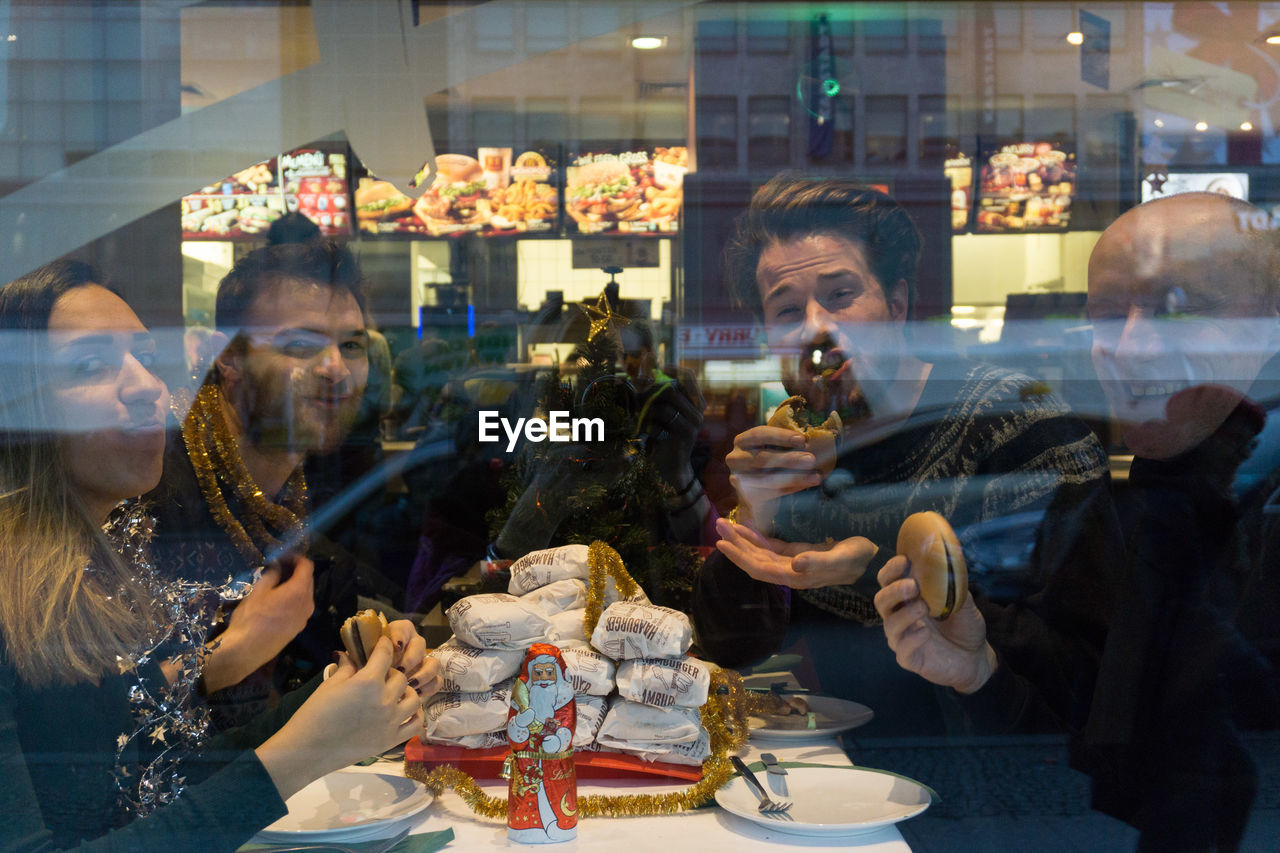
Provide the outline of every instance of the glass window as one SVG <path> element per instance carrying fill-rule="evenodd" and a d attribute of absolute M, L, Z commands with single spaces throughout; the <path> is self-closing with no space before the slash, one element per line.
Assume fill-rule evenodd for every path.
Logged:
<path fill-rule="evenodd" d="M 734 52 L 737 48 L 736 34 L 737 30 L 736 21 L 731 19 L 706 19 L 697 21 L 697 37 L 696 45 L 699 53 L 717 53 Z"/>
<path fill-rule="evenodd" d="M 790 97 L 754 96 L 748 99 L 747 135 L 749 165 L 752 169 L 783 166 L 789 163 L 791 158 L 791 136 Z"/>
<path fill-rule="evenodd" d="M 748 21 L 746 33 L 747 37 L 747 51 L 752 54 L 763 53 L 785 53 L 790 49 L 789 26 L 787 20 L 759 20 L 753 19 Z"/>
<path fill-rule="evenodd" d="M 888 7 L 877 7 L 873 15 L 861 21 L 864 49 L 868 53 L 899 53 L 907 50 L 907 25 L 905 15 L 899 10 Z"/>
<path fill-rule="evenodd" d="M 697 101 L 698 154 L 700 167 L 708 169 L 736 169 L 738 165 L 738 103 L 736 98 L 731 96 L 700 96 Z"/>
<path fill-rule="evenodd" d="M 899 166 L 907 161 L 907 98 L 899 96 L 869 96 L 864 99 L 867 129 L 865 138 L 866 150 L 866 162 L 868 166 Z"/>
<path fill-rule="evenodd" d="M 615 729 L 578 753 L 579 766 L 630 766 L 632 793 L 672 793 L 650 762 L 773 750 L 783 762 L 875 768 L 894 784 L 872 800 L 897 816 L 912 791 L 924 812 L 877 829 L 878 850 L 1272 850 L 1280 805 L 1280 557 L 1280 344 L 1275 314 L 1280 190 L 1280 2 L 751 2 L 148 0 L 0 1 L 0 284 L 75 258 L 0 292 L 0 766 L 6 771 L 5 833 L 75 845 L 184 850 L 211 833 L 245 843 L 271 819 L 237 797 L 276 802 L 260 773 L 212 812 L 184 808 L 204 774 L 130 764 L 160 742 L 185 752 L 188 718 L 141 728 L 151 645 L 181 611 L 197 621 L 161 645 L 189 655 L 165 670 L 193 689 L 198 639 L 261 565 L 283 566 L 240 600 L 203 672 L 218 728 L 248 719 L 328 667 L 344 618 L 365 607 L 408 616 L 395 637 L 440 657 L 450 698 L 428 697 L 427 730 L 365 781 L 448 764 L 499 768 L 474 750 L 507 747 L 509 692 L 542 722 L 577 709 L 578 737 L 604 716 L 660 718 L 641 744 Z M 537 590 L 537 560 L 600 581 L 604 541 L 652 602 L 685 613 L 668 634 L 690 641 L 617 669 L 576 706 L 541 682 L 501 691 L 535 639 L 584 662 L 583 589 L 576 579 Z M 810 794 L 824 767 L 792 766 L 789 821 L 761 818 L 740 779 L 722 787 L 744 818 L 712 808 L 576 826 L 583 848 L 730 847 L 744 820 L 766 820 L 764 845 L 789 850 L 786 833 L 849 817 L 839 797 Z M 273 743 L 324 742 L 330 767 L 299 759 L 292 790 L 400 740 L 319 708 L 320 727 Z M 463 636 L 478 593 L 517 589 L 539 603 L 529 635 L 506 643 L 508 615 Z M 938 513 L 956 534 L 934 591 L 924 554 L 895 561 L 920 513 Z M 599 621 L 610 657 L 665 633 L 632 615 Z M 150 565 L 140 564 L 131 535 L 97 537 L 104 520 L 132 524 L 136 497 L 155 520 Z M 494 823 L 461 808 L 446 815 L 461 850 L 491 846 Z M 1106 54 L 1066 42 L 1087 12 L 1111 28 Z M 155 783 L 178 800 L 159 826 L 129 802 Z M 553 439 L 559 415 L 608 421 L 605 434 Z M 807 453 L 782 454 L 758 427 L 791 423 Z M 555 754 L 568 742 L 544 725 L 516 755 Z M 543 767 L 552 812 L 568 814 L 563 767 Z M 726 743 L 715 716 L 749 719 L 751 743 Z M 119 774 L 83 773 L 81 756 L 116 756 Z M 66 608 L 29 593 L 60 584 L 78 591 Z M 357 680 L 338 677 L 305 701 L 328 703 Z M 812 39 L 822 18 L 830 25 L 830 69 Z M 429 187 L 413 182 L 429 147 L 438 153 Z M 440 828 L 440 811 L 408 817 L 415 833 Z M 616 786 L 580 773 L 584 797 Z M 137 839 L 94 838 L 136 821 Z M 47 342 L 4 329 L 52 326 Z M 96 655 L 84 673 L 67 654 Z"/>

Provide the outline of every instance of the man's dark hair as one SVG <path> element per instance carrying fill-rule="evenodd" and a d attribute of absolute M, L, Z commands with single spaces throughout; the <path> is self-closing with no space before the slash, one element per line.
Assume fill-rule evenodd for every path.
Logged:
<path fill-rule="evenodd" d="M 315 240 L 307 242 L 269 246 L 252 251 L 238 261 L 220 283 L 216 298 L 216 328 L 233 341 L 246 325 L 253 301 L 257 296 L 287 280 L 300 280 L 351 293 L 363 312 L 364 306 L 363 280 L 358 260 L 347 248 L 331 240 Z"/>
<path fill-rule="evenodd" d="M 769 245 L 814 235 L 829 235 L 854 242 L 865 250 L 869 266 L 885 290 L 886 297 L 899 280 L 907 282 L 908 314 L 914 309 L 916 272 L 921 246 L 920 233 L 904 209 L 890 196 L 847 179 L 815 179 L 783 174 L 772 179 L 755 193 L 746 212 L 736 221 L 736 230 L 725 250 L 726 285 L 739 305 L 749 309 L 758 318 L 763 318 L 763 309 L 755 275 L 761 252 Z"/>
<path fill-rule="evenodd" d="M 315 239 L 321 235 L 321 230 L 312 220 L 300 212 L 292 211 L 285 214 L 270 224 L 266 238 L 269 245 L 277 245 L 289 243 L 302 243 Z"/>

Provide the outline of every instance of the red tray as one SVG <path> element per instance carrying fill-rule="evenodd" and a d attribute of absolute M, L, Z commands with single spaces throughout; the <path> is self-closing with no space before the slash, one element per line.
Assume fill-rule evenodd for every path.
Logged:
<path fill-rule="evenodd" d="M 576 776 L 580 779 L 648 778 L 658 777 L 690 782 L 700 781 L 702 777 L 702 766 L 646 761 L 635 755 L 611 752 L 579 752 L 575 753 L 574 759 Z M 509 752 L 507 748 L 472 749 L 434 744 L 424 744 L 416 736 L 405 745 L 405 761 L 431 767 L 447 764 L 458 768 L 475 778 L 497 779 Z"/>

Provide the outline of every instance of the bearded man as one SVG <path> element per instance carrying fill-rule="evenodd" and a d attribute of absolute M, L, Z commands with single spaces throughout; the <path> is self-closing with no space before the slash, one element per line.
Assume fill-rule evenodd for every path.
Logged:
<path fill-rule="evenodd" d="M 558 647 L 538 642 L 530 647 L 519 676 L 513 685 L 507 732 L 512 751 L 506 774 L 509 778 L 508 837 L 521 843 L 551 843 L 575 838 L 577 825 L 576 782 L 572 751 L 576 714 L 573 688 L 565 676 L 563 659 Z"/>
<path fill-rule="evenodd" d="M 269 246 L 244 256 L 220 283 L 216 300 L 217 331 L 226 342 L 177 430 L 171 430 L 161 483 L 149 496 L 157 514 L 156 563 L 178 577 L 220 583 L 232 578 L 254 587 L 231 611 L 231 627 L 206 662 L 205 684 L 219 723 L 233 724 L 264 707 L 272 696 L 317 673 L 328 663 L 341 620 L 355 610 L 355 571 L 350 559 L 321 540 L 304 541 L 303 527 L 309 508 L 303 463 L 307 454 L 337 448 L 356 417 L 369 372 L 360 268 L 350 251 L 330 241 Z M 284 545 L 308 554 L 312 560 L 289 559 L 287 568 L 266 561 Z M 271 674 L 259 668 L 273 664 L 288 645 L 287 660 Z"/>

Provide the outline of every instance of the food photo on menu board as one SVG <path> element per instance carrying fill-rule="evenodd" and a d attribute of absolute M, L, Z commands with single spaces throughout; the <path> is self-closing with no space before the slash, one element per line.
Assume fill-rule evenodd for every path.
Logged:
<path fill-rule="evenodd" d="M 1060 142 L 1036 141 L 983 147 L 975 229 L 980 233 L 1012 233 L 1067 230 L 1076 184 L 1076 162 L 1074 152 Z"/>
<path fill-rule="evenodd" d="M 394 186 L 371 175 L 361 178 L 354 195 L 355 208 L 361 230 L 370 234 L 438 237 L 474 233 L 484 236 L 547 233 L 557 230 L 559 214 L 559 192 L 556 185 L 556 156 L 534 149 L 513 156 L 513 148 L 481 147 L 476 156 L 454 153 L 436 155 L 436 177 L 416 201 L 402 194 Z"/>
<path fill-rule="evenodd" d="M 579 233 L 588 234 L 612 232 L 632 234 L 676 232 L 683 203 L 683 180 L 688 167 L 688 149 L 680 145 L 614 152 L 584 152 L 570 159 L 566 172 L 565 208 Z"/>
<path fill-rule="evenodd" d="M 955 148 L 948 146 L 944 163 L 944 174 L 949 180 L 951 191 L 951 221 L 953 234 L 965 231 L 968 227 L 973 191 L 973 163 L 969 156 Z"/>
<path fill-rule="evenodd" d="M 263 239 L 271 223 L 283 215 L 286 207 L 279 183 L 278 158 L 272 158 L 246 168 L 222 180 L 207 186 L 181 199 L 181 226 L 184 240 L 212 240 Z"/>
<path fill-rule="evenodd" d="M 319 148 L 306 148 L 282 154 L 279 159 L 285 209 L 300 212 L 317 225 L 325 236 L 347 236 L 351 234 L 351 213 L 349 209 L 348 158 L 345 150 L 327 150 Z"/>

